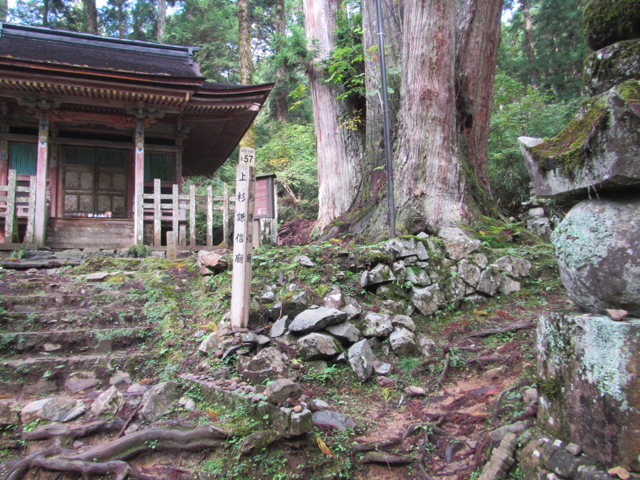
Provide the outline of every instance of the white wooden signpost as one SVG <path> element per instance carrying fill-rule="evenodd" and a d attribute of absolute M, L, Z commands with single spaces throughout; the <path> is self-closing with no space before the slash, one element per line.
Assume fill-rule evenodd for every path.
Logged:
<path fill-rule="evenodd" d="M 255 149 L 243 147 L 240 150 L 240 161 L 237 169 L 234 226 L 233 237 L 231 323 L 233 330 L 244 328 L 248 326 L 250 303 L 250 296 L 252 265 L 254 207 L 255 197 Z"/>

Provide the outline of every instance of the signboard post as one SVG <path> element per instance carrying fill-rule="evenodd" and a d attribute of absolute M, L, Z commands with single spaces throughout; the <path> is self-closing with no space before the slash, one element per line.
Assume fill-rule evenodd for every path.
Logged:
<path fill-rule="evenodd" d="M 261 237 L 260 219 L 275 218 L 274 185 L 275 174 L 260 175 L 256 178 L 255 195 L 254 218 L 255 225 L 254 232 L 254 248 L 260 248 Z"/>
<path fill-rule="evenodd" d="M 237 170 L 236 178 L 235 209 L 233 238 L 231 324 L 234 331 L 248 326 L 250 302 L 250 294 L 252 266 L 253 233 L 255 190 L 255 149 L 242 147 L 240 151 L 240 160 Z"/>

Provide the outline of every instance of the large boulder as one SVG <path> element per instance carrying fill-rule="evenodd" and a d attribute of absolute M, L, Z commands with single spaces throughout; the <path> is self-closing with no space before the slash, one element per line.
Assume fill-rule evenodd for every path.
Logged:
<path fill-rule="evenodd" d="M 543 429 L 557 435 L 565 441 L 575 443 L 582 446 L 583 451 L 605 465 L 615 465 L 638 468 L 637 456 L 640 451 L 640 394 L 640 320 L 614 321 L 604 316 L 584 315 L 563 315 L 551 312 L 543 312 L 538 321 L 536 342 L 539 398 L 538 422 Z"/>
<path fill-rule="evenodd" d="M 360 332 L 354 325 L 349 322 L 344 322 L 339 324 L 330 326 L 326 328 L 327 333 L 328 332 L 336 338 L 343 344 L 352 344 L 358 341 L 360 336 Z"/>
<path fill-rule="evenodd" d="M 266 380 L 274 380 L 280 377 L 289 377 L 289 370 L 286 364 L 286 356 L 280 352 L 276 347 L 270 347 L 262 350 L 248 362 L 242 374 L 244 380 L 256 385 L 261 385 Z"/>
<path fill-rule="evenodd" d="M 640 186 L 640 164 L 637 160 L 640 137 L 640 115 L 636 109 L 640 96 L 640 81 L 628 80 L 605 93 L 585 100 L 575 116 L 556 137 L 546 140 L 524 137 L 518 139 L 537 196 L 587 197 L 590 192 L 616 191 L 623 187 L 628 188 Z"/>
<path fill-rule="evenodd" d="M 630 79 L 640 80 L 640 39 L 621 41 L 593 53 L 584 62 L 583 81 L 590 95 L 602 94 L 616 85 Z"/>
<path fill-rule="evenodd" d="M 569 293 L 571 299 L 584 310 L 591 313 L 603 313 L 607 309 L 625 309 L 633 316 L 640 316 L 640 194 L 627 195 L 614 199 L 586 200 L 575 206 L 552 234 L 552 242 L 556 252 L 562 280 Z"/>
<path fill-rule="evenodd" d="M 97 416 L 108 414 L 115 415 L 124 405 L 126 403 L 123 395 L 119 392 L 115 386 L 113 386 L 102 393 L 93 403 L 91 407 L 91 413 Z"/>
<path fill-rule="evenodd" d="M 22 423 L 26 425 L 31 423 L 36 420 L 60 421 L 65 422 L 73 420 L 83 413 L 86 409 L 85 405 L 82 401 L 67 397 L 62 396 L 60 397 L 53 397 L 35 401 L 28 404 L 23 408 L 20 414 Z"/>
<path fill-rule="evenodd" d="M 398 355 L 405 356 L 417 354 L 419 351 L 415 336 L 412 332 L 405 328 L 400 327 L 396 327 L 389 337 L 391 347 L 394 353 Z"/>
<path fill-rule="evenodd" d="M 385 252 L 391 254 L 397 259 L 415 256 L 422 261 L 426 260 L 430 257 L 425 246 L 425 245 L 421 239 L 410 237 L 397 237 L 390 240 L 383 245 L 381 249 Z"/>
<path fill-rule="evenodd" d="M 393 328 L 390 315 L 371 312 L 365 316 L 363 323 L 363 336 L 370 338 L 372 337 L 381 338 L 385 338 L 392 332 Z"/>
<path fill-rule="evenodd" d="M 289 379 L 278 379 L 267 386 L 265 393 L 268 402 L 275 404 L 282 403 L 289 399 L 296 401 L 302 394 L 302 387 L 297 383 Z"/>
<path fill-rule="evenodd" d="M 584 10 L 584 30 L 586 42 L 592 50 L 599 50 L 619 41 L 640 38 L 640 0 L 591 0 Z"/>
<path fill-rule="evenodd" d="M 156 385 L 149 390 L 143 395 L 142 402 L 141 413 L 144 418 L 150 422 L 155 422 L 161 417 L 169 412 L 180 396 L 179 390 L 177 382 L 169 381 L 171 382 L 163 382 Z"/>
<path fill-rule="evenodd" d="M 18 425 L 19 421 L 19 416 L 21 409 L 18 403 L 12 400 L 0 400 L 0 426 L 12 425 L 13 426 Z"/>
<path fill-rule="evenodd" d="M 388 265 L 383 264 L 379 264 L 371 270 L 363 272 L 361 279 L 361 284 L 362 288 L 391 282 L 395 280 L 395 276 L 391 270 Z"/>
<path fill-rule="evenodd" d="M 347 314 L 334 308 L 321 307 L 319 308 L 306 310 L 297 315 L 289 326 L 289 332 L 299 335 L 304 335 L 313 332 L 319 331 L 330 325 L 339 324 L 346 320 Z"/>
<path fill-rule="evenodd" d="M 480 252 L 481 248 L 481 242 L 468 236 L 463 229 L 455 227 L 445 227 L 440 230 L 438 236 L 443 239 L 445 248 L 446 255 L 452 260 L 456 261 L 465 258 L 474 252 Z"/>
<path fill-rule="evenodd" d="M 342 347 L 339 341 L 330 335 L 319 333 L 311 333 L 298 340 L 298 353 L 304 361 L 330 359 L 337 355 L 343 351 Z"/>
<path fill-rule="evenodd" d="M 411 299 L 414 306 L 424 315 L 430 315 L 434 313 L 442 307 L 446 303 L 446 299 L 438 284 L 436 284 L 423 288 L 413 287 L 411 293 Z"/>
<path fill-rule="evenodd" d="M 351 367 L 359 380 L 364 381 L 368 380 L 371 376 L 375 359 L 370 346 L 367 340 L 362 340 L 351 346 L 348 352 L 348 360 Z"/>

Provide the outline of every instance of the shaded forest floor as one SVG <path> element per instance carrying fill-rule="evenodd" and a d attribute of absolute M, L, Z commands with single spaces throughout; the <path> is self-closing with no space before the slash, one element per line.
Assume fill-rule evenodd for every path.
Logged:
<path fill-rule="evenodd" d="M 244 433 L 236 433 L 217 447 L 183 451 L 157 448 L 153 443 L 129 463 L 150 478 L 319 479 L 323 478 L 416 479 L 442 478 L 464 480 L 475 477 L 497 443 L 488 436 L 494 429 L 520 421 L 535 421 L 536 410 L 523 403 L 523 390 L 536 385 L 535 325 L 541 311 L 573 308 L 558 278 L 550 246 L 530 246 L 514 243 L 495 248 L 485 244 L 484 251 L 494 257 L 510 254 L 531 260 L 533 268 L 521 291 L 486 299 L 485 303 L 465 310 L 448 307 L 431 316 L 413 315 L 418 332 L 430 337 L 435 344 L 429 356 L 397 356 L 384 345 L 374 352 L 377 360 L 391 364 L 391 372 L 382 380 L 358 381 L 347 364 L 331 364 L 314 369 L 293 357 L 290 362 L 308 400 L 325 400 L 331 408 L 354 420 L 357 427 L 344 433 L 321 425 L 301 437 L 272 441 L 243 455 L 242 445 L 251 433 L 270 430 L 269 423 L 249 418 L 246 411 L 204 401 L 190 385 L 180 382 L 183 394 L 196 402 L 192 409 L 175 404 L 165 416 L 152 423 L 137 416 L 137 404 L 127 395 L 127 405 L 106 418 L 143 430 L 151 427 L 187 429 L 205 425 L 235 425 L 241 425 Z M 131 355 L 144 351 L 145 359 L 132 367 L 131 380 L 145 386 L 180 379 L 181 374 L 224 375 L 231 381 L 241 381 L 235 370 L 235 357 L 223 359 L 197 352 L 202 332 L 213 330 L 230 306 L 230 271 L 202 277 L 193 259 L 176 262 L 154 259 L 121 259 L 97 257 L 89 259 L 78 267 L 58 270 L 53 280 L 58 287 L 68 285 L 87 288 L 82 276 L 92 272 L 112 272 L 111 282 L 126 286 L 140 298 L 145 320 L 155 327 L 154 335 L 123 349 Z M 310 304 L 320 304 L 332 285 L 339 285 L 344 295 L 352 297 L 368 312 L 384 310 L 384 300 L 359 287 L 359 274 L 375 256 L 376 247 L 351 246 L 337 241 L 298 247 L 264 247 L 255 253 L 252 296 L 259 298 L 270 285 L 284 288 L 288 282 L 306 291 Z M 25 441 L 27 434 L 49 422 L 5 427 L 0 446 L 0 462 L 15 462 L 36 451 L 55 446 L 80 450 L 113 439 L 114 433 L 92 434 L 74 441 L 60 437 Z M 4 285 L 14 285 L 21 278 L 29 283 L 52 282 L 50 273 L 40 271 L 2 275 Z M 25 476 L 10 478 L 71 479 L 78 477 L 32 468 Z M 101 384 L 70 395 L 90 405 L 106 387 Z M 258 334 L 266 332 L 272 322 L 261 316 L 249 329 Z M 308 254 L 318 265 L 302 271 L 294 257 Z M 68 425 L 80 427 L 96 420 L 88 413 Z M 46 396 L 47 392 L 19 395 L 21 404 Z M 406 393 L 406 387 L 421 387 L 428 395 L 412 397 Z M 517 467 L 510 475 L 518 479 Z M 347 257 L 352 266 L 344 268 Z"/>

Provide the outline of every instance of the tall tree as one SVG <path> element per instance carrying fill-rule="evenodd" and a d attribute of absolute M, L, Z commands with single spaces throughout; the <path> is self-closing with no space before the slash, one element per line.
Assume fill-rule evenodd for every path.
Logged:
<path fill-rule="evenodd" d="M 8 9 L 7 0 L 0 0 L 0 21 L 4 23 L 7 19 Z"/>
<path fill-rule="evenodd" d="M 407 0 L 398 4 L 398 12 L 392 16 L 388 8 L 386 27 L 394 39 L 401 37 L 401 66 L 402 70 L 397 127 L 394 149 L 394 166 L 397 227 L 401 232 L 414 233 L 421 230 L 434 231 L 444 226 L 467 221 L 480 202 L 488 207 L 487 136 L 496 59 L 500 37 L 500 20 L 502 0 Z M 378 113 L 369 111 L 375 103 L 369 98 L 367 104 L 366 144 L 368 148 L 365 163 L 356 155 L 346 155 L 344 166 L 333 167 L 332 174 L 325 178 L 321 174 L 321 138 L 331 132 L 330 125 L 322 129 L 322 124 L 340 115 L 327 109 L 327 101 L 321 103 L 323 109 L 316 109 L 316 128 L 321 125 L 318 134 L 320 212 L 329 211 L 323 203 L 329 198 L 344 196 L 343 191 L 349 191 L 334 172 L 340 172 L 339 168 L 346 168 L 357 173 L 370 171 L 369 160 L 375 153 L 376 142 L 370 142 L 371 136 L 380 139 L 379 127 L 369 125 L 369 119 Z M 373 213 L 357 204 L 323 220 L 325 225 L 346 211 L 345 219 L 367 216 L 354 230 L 364 227 L 368 236 L 375 237 L 385 230 L 384 219 L 385 202 L 378 201 Z M 371 21 L 364 20 L 365 39 L 370 38 Z M 313 90 L 321 88 L 320 82 L 309 81 Z M 371 18 L 364 6 L 364 19 Z M 393 40 L 389 53 L 393 60 Z M 363 174 L 361 185 L 368 181 Z M 356 174 L 351 179 L 359 180 Z"/>
<path fill-rule="evenodd" d="M 251 84 L 253 81 L 253 65 L 251 55 L 251 26 L 249 10 L 249 0 L 237 0 L 238 29 L 238 33 L 239 37 L 238 42 L 239 70 L 240 84 Z M 240 144 L 241 146 L 255 148 L 255 129 L 252 125 L 242 139 Z"/>
<path fill-rule="evenodd" d="M 489 0 L 480 3 L 476 0 L 462 0 L 458 3 L 456 21 L 456 42 L 457 110 L 458 130 L 464 137 L 465 144 L 462 153 L 469 163 L 475 175 L 475 184 L 469 185 L 478 202 L 483 202 L 483 192 L 491 197 L 488 170 L 488 139 L 494 87 L 494 79 L 501 34 L 501 24 L 502 0 Z"/>
<path fill-rule="evenodd" d="M 84 6 L 84 10 L 87 20 L 87 33 L 98 34 L 98 15 L 95 0 L 81 0 Z"/>
<path fill-rule="evenodd" d="M 591 53 L 585 42 L 583 31 L 583 10 L 589 0 L 528 0 L 515 4 L 512 17 L 503 28 L 503 39 L 500 49 L 498 65 L 506 74 L 524 84 L 539 86 L 554 93 L 561 100 L 567 100 L 580 96 L 582 85 L 582 69 L 584 60 Z"/>
<path fill-rule="evenodd" d="M 358 131 L 344 126 L 341 120 L 347 118 L 351 113 L 343 101 L 336 98 L 344 91 L 325 81 L 329 76 L 323 64 L 323 60 L 328 60 L 335 45 L 334 31 L 336 26 L 336 17 L 340 4 L 339 0 L 303 0 L 306 33 L 309 43 L 317 47 L 317 58 L 307 67 L 316 134 L 319 189 L 319 210 L 316 231 L 322 230 L 332 221 L 350 208 L 357 194 L 357 189 L 361 182 L 361 172 L 362 164 L 360 144 L 361 139 Z"/>
<path fill-rule="evenodd" d="M 276 67 L 276 83 L 274 92 L 276 108 L 276 118 L 278 122 L 287 123 L 289 119 L 287 102 L 286 79 L 286 62 L 283 57 Z M 275 7 L 276 46 L 277 53 L 281 53 L 284 48 L 286 24 L 285 15 L 285 0 L 275 0 Z"/>
<path fill-rule="evenodd" d="M 156 29 L 157 33 L 157 42 L 162 42 L 165 33 L 166 23 L 167 4 L 166 0 L 157 0 L 157 25 Z"/>

